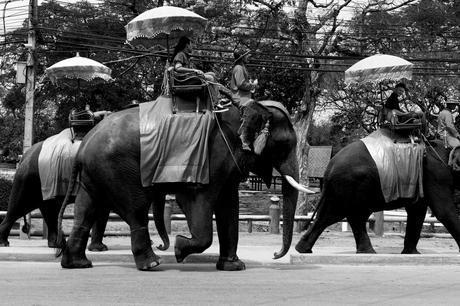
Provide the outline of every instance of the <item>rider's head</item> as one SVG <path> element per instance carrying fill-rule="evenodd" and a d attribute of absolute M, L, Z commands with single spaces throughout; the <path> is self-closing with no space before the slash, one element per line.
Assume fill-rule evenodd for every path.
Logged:
<path fill-rule="evenodd" d="M 179 40 L 174 49 L 173 56 L 173 58 L 180 52 L 182 51 L 186 53 L 191 53 L 192 51 L 192 44 L 191 40 L 187 37 L 186 36 L 182 36 Z"/>
<path fill-rule="evenodd" d="M 405 84 L 403 83 L 397 83 L 395 87 L 394 92 L 399 96 L 403 95 L 407 90 L 407 88 Z"/>
<path fill-rule="evenodd" d="M 241 47 L 233 51 L 234 60 L 234 64 L 245 63 L 247 62 L 250 52 L 250 50 L 246 48 Z"/>

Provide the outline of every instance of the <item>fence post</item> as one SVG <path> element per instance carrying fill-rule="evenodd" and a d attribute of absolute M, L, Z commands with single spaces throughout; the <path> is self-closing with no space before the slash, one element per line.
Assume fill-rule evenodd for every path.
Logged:
<path fill-rule="evenodd" d="M 248 220 L 248 233 L 252 233 L 253 227 L 253 225 L 252 220 Z"/>
<path fill-rule="evenodd" d="M 31 223 L 31 214 L 29 213 L 22 217 L 21 216 L 19 227 L 19 233 L 20 239 L 30 239 Z M 26 222 L 24 222 L 24 217 L 26 220 Z M 25 230 L 26 232 L 23 231 Z"/>
<path fill-rule="evenodd" d="M 280 232 L 280 228 L 279 230 L 280 224 L 280 216 L 279 197 L 275 196 L 270 197 L 271 205 L 269 206 L 270 224 L 270 233 L 275 234 L 279 234 Z"/>
<path fill-rule="evenodd" d="M 171 204 L 166 202 L 165 204 L 164 211 L 164 221 L 166 230 L 168 234 L 171 234 L 171 220 L 172 206 Z"/>
<path fill-rule="evenodd" d="M 374 212 L 374 217 L 375 219 L 374 226 L 373 230 L 376 236 L 381 237 L 383 236 L 384 232 L 384 212 L 382 211 L 378 211 L 380 212 Z"/>

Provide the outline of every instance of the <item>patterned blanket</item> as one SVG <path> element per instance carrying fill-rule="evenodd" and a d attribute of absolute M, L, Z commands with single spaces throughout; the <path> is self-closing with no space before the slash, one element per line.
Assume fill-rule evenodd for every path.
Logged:
<path fill-rule="evenodd" d="M 47 138 L 43 143 L 41 151 L 38 158 L 39 175 L 40 177 L 43 200 L 47 200 L 55 198 L 57 196 L 65 196 L 71 175 L 74 160 L 81 142 L 80 140 L 71 141 L 71 131 L 69 127 L 58 134 Z M 74 188 L 74 196 L 77 188 Z"/>
<path fill-rule="evenodd" d="M 369 152 L 376 164 L 380 179 L 381 187 L 386 203 L 401 198 L 424 198 L 423 187 L 423 158 L 425 150 L 424 144 L 400 143 L 396 143 L 387 135 L 386 131 L 379 129 L 361 140 L 366 146 Z"/>
<path fill-rule="evenodd" d="M 172 114 L 172 100 L 168 97 L 160 96 L 157 100 L 140 104 L 139 108 L 140 124 L 140 144 L 141 160 L 140 165 L 142 186 L 146 187 L 156 183 L 179 182 L 200 183 L 209 184 L 209 153 L 208 140 L 213 122 L 212 112 Z"/>

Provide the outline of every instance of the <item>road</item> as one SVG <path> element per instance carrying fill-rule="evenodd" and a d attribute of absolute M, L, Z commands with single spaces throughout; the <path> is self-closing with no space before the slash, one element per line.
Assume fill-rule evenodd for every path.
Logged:
<path fill-rule="evenodd" d="M 373 304 L 380 305 L 451 305 L 458 304 L 460 285 L 458 278 L 460 274 L 460 266 L 448 265 L 423 266 L 419 265 L 408 266 L 370 265 L 351 266 L 335 265 L 294 265 L 290 264 L 248 265 L 246 271 L 236 272 L 226 272 L 216 271 L 213 264 L 162 264 L 158 271 L 150 272 L 141 272 L 136 270 L 133 263 L 94 263 L 94 269 L 70 270 L 61 269 L 58 262 L 28 262 L 2 261 L 0 265 L 0 305 L 196 305 L 365 305 Z"/>

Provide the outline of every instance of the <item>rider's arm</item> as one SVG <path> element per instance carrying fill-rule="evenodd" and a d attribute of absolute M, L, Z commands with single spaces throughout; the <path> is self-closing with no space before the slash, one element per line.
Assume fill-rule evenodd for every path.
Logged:
<path fill-rule="evenodd" d="M 178 62 L 176 62 L 174 66 L 175 71 L 178 72 L 184 72 L 182 73 L 192 72 L 197 73 L 199 75 L 204 75 L 203 71 L 199 70 L 200 69 L 187 68 L 182 65 L 182 63 Z"/>
<path fill-rule="evenodd" d="M 460 136 L 460 135 L 456 128 L 455 127 L 452 114 L 448 114 L 450 115 L 445 116 L 444 120 L 445 126 L 446 131 L 451 135 L 454 137 L 459 138 Z"/>
<path fill-rule="evenodd" d="M 175 72 L 179 72 L 186 73 L 191 72 L 198 73 L 196 74 L 202 75 L 204 74 L 203 71 L 196 69 L 190 68 L 186 66 L 187 61 L 186 56 L 184 53 L 179 52 L 174 59 L 173 63 Z"/>

